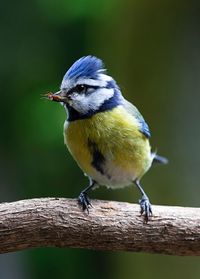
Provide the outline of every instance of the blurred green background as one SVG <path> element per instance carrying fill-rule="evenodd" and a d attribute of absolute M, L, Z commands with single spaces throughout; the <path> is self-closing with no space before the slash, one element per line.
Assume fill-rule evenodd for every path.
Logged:
<path fill-rule="evenodd" d="M 0 112 L 1 126 L 0 149 L 0 200 L 3 202 L 35 197 L 77 197 L 79 193 L 87 184 L 87 180 L 72 159 L 64 146 L 62 132 L 65 113 L 60 105 L 41 99 L 41 94 L 58 90 L 63 76 L 70 65 L 81 56 L 91 54 L 103 59 L 109 72 L 118 82 L 125 96 L 138 107 L 149 124 L 152 132 L 152 146 L 171 160 L 168 166 L 154 168 L 143 178 L 143 184 L 153 204 L 159 204 L 189 206 L 199 206 L 200 202 L 199 172 L 200 160 L 199 152 L 200 132 L 199 120 L 200 114 L 199 104 L 200 100 L 200 9 L 198 1 L 179 1 L 103 0 L 99 1 L 85 0 L 54 1 L 50 0 L 11 1 L 1 1 L 0 18 L 1 43 L 0 48 L 1 57 L 0 70 Z M 200 262 L 198 258 L 190 257 L 179 257 L 136 253 L 91 251 L 75 249 L 42 248 L 3 255 L 0 256 L 0 278 L 6 279 L 75 278 L 149 278 L 183 278 L 200 278 Z M 103 187 L 91 193 L 91 197 L 133 202 L 137 202 L 139 195 L 134 187 L 113 191 Z"/>

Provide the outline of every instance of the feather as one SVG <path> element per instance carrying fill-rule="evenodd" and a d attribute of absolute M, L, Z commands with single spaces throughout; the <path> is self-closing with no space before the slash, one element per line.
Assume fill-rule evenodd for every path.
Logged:
<path fill-rule="evenodd" d="M 72 79 L 86 78 L 95 79 L 100 73 L 105 72 L 104 66 L 103 62 L 99 59 L 93 56 L 85 56 L 76 61 L 69 69 L 66 73 L 63 79 L 65 80 Z"/>
<path fill-rule="evenodd" d="M 153 153 L 154 158 L 153 159 L 153 163 L 168 164 L 168 159 L 164 157 Z"/>
<path fill-rule="evenodd" d="M 140 126 L 140 132 L 144 134 L 148 139 L 149 137 L 150 139 L 151 135 L 148 125 L 145 121 L 143 117 L 136 107 L 131 103 L 124 99 L 123 105 L 127 112 L 136 118 Z"/>

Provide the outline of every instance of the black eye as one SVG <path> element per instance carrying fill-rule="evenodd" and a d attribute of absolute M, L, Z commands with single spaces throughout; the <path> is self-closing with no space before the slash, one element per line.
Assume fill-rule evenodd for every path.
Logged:
<path fill-rule="evenodd" d="M 77 93 L 85 93 L 87 89 L 87 87 L 85 85 L 81 84 L 79 85 L 77 85 L 76 88 L 75 88 Z"/>

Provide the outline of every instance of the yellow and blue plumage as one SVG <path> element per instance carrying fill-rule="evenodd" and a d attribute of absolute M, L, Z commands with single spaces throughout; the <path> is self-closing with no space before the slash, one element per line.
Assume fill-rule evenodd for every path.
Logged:
<path fill-rule="evenodd" d="M 97 185 L 104 185 L 108 187 L 114 188 L 127 186 L 134 182 L 142 194 L 142 199 L 140 200 L 141 212 L 145 214 L 146 222 L 152 213 L 151 205 L 147 196 L 140 185 L 140 179 L 148 170 L 151 166 L 153 161 L 164 163 L 168 162 L 165 158 L 152 153 L 149 141 L 150 133 L 148 126 L 139 112 L 136 107 L 124 99 L 119 88 L 114 80 L 106 74 L 101 60 L 92 56 L 86 56 L 75 62 L 65 75 L 62 82 L 60 91 L 54 94 L 50 94 L 48 98 L 62 103 L 66 109 L 68 117 L 64 125 L 64 140 L 71 154 L 79 166 L 90 179 L 90 185 L 82 191 L 79 197 L 79 201 L 84 209 L 88 209 L 90 202 L 87 194 L 88 190 Z"/>

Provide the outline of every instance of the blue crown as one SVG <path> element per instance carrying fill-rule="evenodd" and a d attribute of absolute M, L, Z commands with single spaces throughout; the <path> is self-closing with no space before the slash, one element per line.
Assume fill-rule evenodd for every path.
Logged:
<path fill-rule="evenodd" d="M 104 72 L 105 71 L 103 62 L 99 59 L 94 56 L 89 55 L 81 58 L 74 63 L 69 69 L 64 76 L 63 80 L 70 79 L 77 79 L 81 77 L 84 78 L 91 78 L 95 79 L 100 72 Z"/>

